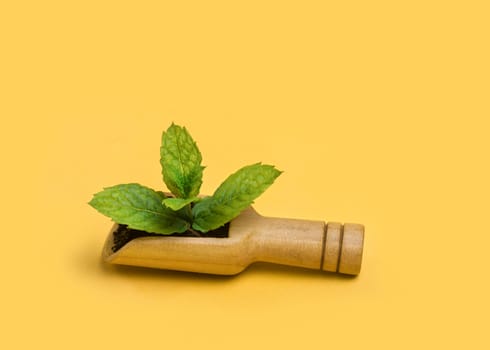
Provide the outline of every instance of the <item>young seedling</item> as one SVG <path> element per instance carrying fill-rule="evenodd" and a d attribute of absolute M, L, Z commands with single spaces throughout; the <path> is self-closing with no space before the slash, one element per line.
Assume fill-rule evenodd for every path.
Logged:
<path fill-rule="evenodd" d="M 95 194 L 89 204 L 101 213 L 111 218 L 117 223 L 126 225 L 131 229 L 143 231 L 156 234 L 167 235 L 178 233 L 190 232 L 197 236 L 201 236 L 226 224 L 235 218 L 269 187 L 281 173 L 274 166 L 258 163 L 246 166 L 229 176 L 218 188 L 212 196 L 202 198 L 199 195 L 204 167 L 201 165 L 202 157 L 196 143 L 185 128 L 172 123 L 165 133 L 163 131 L 160 152 L 163 181 L 173 196 L 168 196 L 163 193 L 136 183 L 122 184 L 106 188 L 102 191 Z"/>

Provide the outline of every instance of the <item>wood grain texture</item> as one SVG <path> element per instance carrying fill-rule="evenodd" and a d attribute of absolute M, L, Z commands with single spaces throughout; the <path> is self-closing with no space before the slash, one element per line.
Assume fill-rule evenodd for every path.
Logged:
<path fill-rule="evenodd" d="M 257 261 L 356 275 L 360 272 L 362 257 L 364 234 L 364 226 L 356 224 L 325 223 L 321 221 L 316 221 L 266 217 L 259 215 L 251 206 L 230 223 L 229 238 L 205 238 L 183 237 L 143 237 L 132 240 L 115 253 L 112 252 L 113 234 L 117 227 L 115 223 L 106 240 L 102 255 L 104 260 L 108 263 L 224 275 L 231 275 L 239 273 L 252 263 Z"/>

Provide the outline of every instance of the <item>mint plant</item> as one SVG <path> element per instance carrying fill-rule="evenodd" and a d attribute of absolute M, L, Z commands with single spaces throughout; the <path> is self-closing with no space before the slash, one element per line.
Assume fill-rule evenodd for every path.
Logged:
<path fill-rule="evenodd" d="M 196 143 L 185 128 L 172 123 L 170 127 L 162 135 L 160 154 L 160 160 L 163 180 L 173 196 L 167 196 L 163 192 L 154 190 L 136 183 L 122 184 L 106 188 L 102 191 L 95 194 L 89 204 L 101 213 L 109 217 L 119 224 L 127 225 L 131 229 L 139 230 L 158 234 L 167 235 L 189 231 L 196 235 L 201 236 L 224 225 L 234 219 L 268 188 L 281 173 L 274 166 L 258 163 L 246 166 L 229 176 L 216 190 L 212 196 L 204 197 L 199 196 L 204 167 L 201 165 L 202 157 Z"/>

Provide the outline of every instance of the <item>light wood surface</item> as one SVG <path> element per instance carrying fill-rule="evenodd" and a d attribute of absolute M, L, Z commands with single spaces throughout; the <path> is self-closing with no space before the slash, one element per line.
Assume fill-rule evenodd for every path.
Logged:
<path fill-rule="evenodd" d="M 357 224 L 326 223 L 322 221 L 316 221 L 266 217 L 259 215 L 251 206 L 230 223 L 229 238 L 161 237 L 143 237 L 132 240 L 114 254 L 111 249 L 113 242 L 113 234 L 118 225 L 114 225 L 109 234 L 103 249 L 103 259 L 108 263 L 214 274 L 231 275 L 239 273 L 252 263 L 259 261 L 354 275 L 359 274 L 361 266 L 364 235 L 364 226 Z"/>

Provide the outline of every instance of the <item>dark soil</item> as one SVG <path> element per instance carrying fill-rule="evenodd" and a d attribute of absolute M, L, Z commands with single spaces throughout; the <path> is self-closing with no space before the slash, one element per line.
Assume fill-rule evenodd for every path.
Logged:
<path fill-rule="evenodd" d="M 127 225 L 120 224 L 116 231 L 115 230 L 113 234 L 114 238 L 114 244 L 112 247 L 112 251 L 115 252 L 117 251 L 130 241 L 136 238 L 143 237 L 161 237 L 163 240 L 166 237 L 176 236 L 181 237 L 192 237 L 198 239 L 204 239 L 208 237 L 223 238 L 227 238 L 229 229 L 229 223 L 215 230 L 210 231 L 206 233 L 201 236 L 197 237 L 195 232 L 187 231 L 183 233 L 177 233 L 170 235 L 165 235 L 149 233 L 145 231 L 136 230 L 128 228 Z"/>

